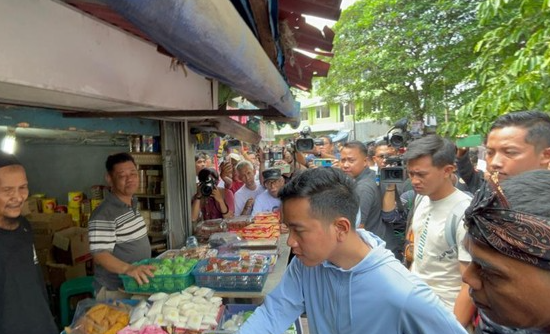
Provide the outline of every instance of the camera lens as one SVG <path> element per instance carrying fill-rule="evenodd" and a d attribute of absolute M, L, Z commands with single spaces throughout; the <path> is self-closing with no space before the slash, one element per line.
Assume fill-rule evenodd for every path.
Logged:
<path fill-rule="evenodd" d="M 395 167 L 390 167 L 382 168 L 381 170 L 380 181 L 384 183 L 401 183 L 407 178 L 406 169 L 405 167 L 401 167 L 397 166 Z"/>
<path fill-rule="evenodd" d="M 400 180 L 402 179 L 403 171 L 401 170 L 392 170 L 388 171 L 388 179 L 396 180 Z"/>
<path fill-rule="evenodd" d="M 399 134 L 394 134 L 389 138 L 390 145 L 396 148 L 399 148 L 403 146 L 404 144 L 405 139 L 403 135 Z"/>
<path fill-rule="evenodd" d="M 308 151 L 312 150 L 314 146 L 314 142 L 313 139 L 309 138 L 299 138 L 301 139 L 297 139 L 295 145 L 297 151 Z"/>
<path fill-rule="evenodd" d="M 212 180 L 210 179 L 206 181 L 202 183 L 201 183 L 200 187 L 201 195 L 207 197 L 211 196 L 212 193 L 214 188 L 214 184 Z"/>
<path fill-rule="evenodd" d="M 206 197 L 208 197 L 212 194 L 213 190 L 212 186 L 207 184 L 206 184 L 201 187 L 201 194 Z"/>

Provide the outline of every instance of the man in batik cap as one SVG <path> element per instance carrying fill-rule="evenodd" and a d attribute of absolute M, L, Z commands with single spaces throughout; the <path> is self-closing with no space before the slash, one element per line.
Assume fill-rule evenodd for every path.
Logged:
<path fill-rule="evenodd" d="M 498 172 L 498 176 L 501 181 L 509 177 L 513 177 L 527 171 L 548 168 L 550 161 L 550 115 L 539 111 L 518 111 L 499 116 L 492 125 L 487 136 L 486 145 L 486 159 L 489 172 Z M 477 333 L 491 334 L 496 333 L 528 333 L 524 330 L 518 330 L 511 328 L 506 328 L 494 323 L 480 310 L 480 321 L 476 329 Z"/>
<path fill-rule="evenodd" d="M 503 328 L 489 333 L 550 333 L 550 247 L 550 170 L 533 170 L 505 180 L 500 185 L 498 176 L 494 175 L 479 191 L 466 212 L 465 219 L 467 234 L 464 242 L 473 259 L 463 274 L 463 281 L 470 285 L 470 294 L 477 306 L 486 317 L 499 324 L 523 329 Z"/>
<path fill-rule="evenodd" d="M 0 333 L 25 333 L 48 334 L 59 333 L 49 308 L 45 284 L 34 246 L 31 225 L 21 214 L 23 205 L 29 194 L 28 183 L 25 170 L 19 161 L 14 156 L 0 151 Z"/>

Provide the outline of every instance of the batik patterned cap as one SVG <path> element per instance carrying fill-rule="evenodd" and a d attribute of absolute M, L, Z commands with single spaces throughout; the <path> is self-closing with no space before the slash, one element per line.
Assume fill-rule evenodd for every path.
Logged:
<path fill-rule="evenodd" d="M 470 206 L 465 213 L 465 223 L 469 234 L 477 241 L 488 245 L 505 255 L 550 271 L 550 218 L 517 211 L 512 209 L 498 181 L 498 175 L 494 174 L 477 193 Z"/>

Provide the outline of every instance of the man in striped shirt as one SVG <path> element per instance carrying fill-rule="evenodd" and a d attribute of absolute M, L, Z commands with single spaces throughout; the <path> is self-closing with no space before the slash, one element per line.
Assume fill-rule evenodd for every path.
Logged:
<path fill-rule="evenodd" d="M 151 249 L 144 220 L 137 208 L 137 201 L 134 196 L 139 184 L 139 178 L 137 168 L 133 158 L 127 153 L 119 153 L 108 156 L 106 163 L 106 180 L 111 189 L 102 203 L 92 214 L 89 221 L 89 231 L 90 249 L 93 256 L 95 267 L 95 274 L 94 285 L 96 292 L 96 299 L 100 300 L 115 299 L 121 299 L 129 297 L 118 290 L 122 287 L 122 282 L 118 275 L 125 274 L 135 278 L 138 284 L 148 283 L 148 278 L 153 276 L 154 267 L 146 265 L 134 266 L 132 263 L 151 257 Z"/>

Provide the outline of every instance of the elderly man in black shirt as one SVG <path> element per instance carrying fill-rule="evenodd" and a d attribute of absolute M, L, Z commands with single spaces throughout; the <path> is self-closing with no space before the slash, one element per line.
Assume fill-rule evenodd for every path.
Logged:
<path fill-rule="evenodd" d="M 24 168 L 13 155 L 0 152 L 0 333 L 21 334 L 48 334 L 59 333 L 49 308 L 45 285 L 34 247 L 32 232 L 30 224 L 21 214 L 22 207 L 29 194 L 27 178 Z"/>

